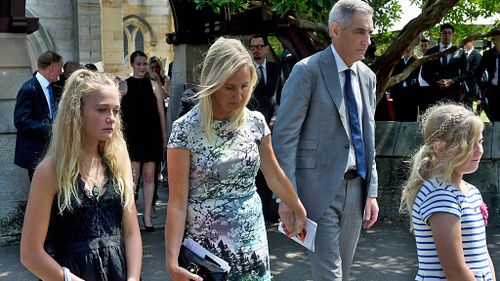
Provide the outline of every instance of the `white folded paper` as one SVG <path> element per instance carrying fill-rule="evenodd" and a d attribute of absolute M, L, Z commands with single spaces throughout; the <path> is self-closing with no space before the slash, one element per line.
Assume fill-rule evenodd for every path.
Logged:
<path fill-rule="evenodd" d="M 317 223 L 306 217 L 306 221 L 304 227 L 305 232 L 305 236 L 304 239 L 300 239 L 298 236 L 290 237 L 291 239 L 310 250 L 310 251 L 315 252 L 315 239 L 317 227 Z M 283 222 L 280 222 L 278 226 L 278 231 L 286 235 Z"/>
<path fill-rule="evenodd" d="M 207 256 L 218 264 L 222 268 L 228 272 L 229 272 L 231 268 L 227 262 L 213 254 L 205 248 L 203 247 L 193 240 L 188 238 L 184 240 L 183 245 L 192 251 L 200 257 L 206 258 L 204 257 Z"/>

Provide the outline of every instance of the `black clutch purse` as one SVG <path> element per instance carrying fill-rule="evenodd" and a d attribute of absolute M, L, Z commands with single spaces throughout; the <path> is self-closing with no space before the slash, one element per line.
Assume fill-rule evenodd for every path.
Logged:
<path fill-rule="evenodd" d="M 224 270 L 221 266 L 207 256 L 203 258 L 199 256 L 188 248 L 183 245 L 181 245 L 178 261 L 179 265 L 192 273 L 196 274 L 202 277 L 204 281 L 226 281 L 227 279 L 228 272 Z"/>

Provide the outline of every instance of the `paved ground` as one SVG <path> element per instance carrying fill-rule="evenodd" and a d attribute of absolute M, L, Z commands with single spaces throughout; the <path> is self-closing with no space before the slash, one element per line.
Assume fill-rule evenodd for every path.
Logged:
<path fill-rule="evenodd" d="M 414 280 L 417 264 L 414 240 L 405 227 L 388 224 L 379 224 L 370 230 L 363 232 L 356 253 L 351 280 L 362 281 L 407 281 Z M 268 227 L 268 236 L 270 247 L 272 272 L 275 281 L 303 281 L 312 280 L 308 262 L 307 255 L 303 249 L 292 241 L 276 231 L 276 225 Z M 160 198 L 157 209 L 158 217 L 153 221 L 160 229 L 153 233 L 143 233 L 144 254 L 143 261 L 143 281 L 149 281 L 170 280 L 165 271 L 164 260 L 165 256 L 164 249 L 163 228 L 167 195 L 166 189 L 162 187 L 159 191 Z M 19 262 L 18 245 L 0 248 L 0 280 L 37 280 L 34 276 L 25 269 Z M 487 228 L 490 253 L 495 264 L 498 277 L 500 270 L 500 228 Z M 143 209 L 139 205 L 139 210 Z"/>

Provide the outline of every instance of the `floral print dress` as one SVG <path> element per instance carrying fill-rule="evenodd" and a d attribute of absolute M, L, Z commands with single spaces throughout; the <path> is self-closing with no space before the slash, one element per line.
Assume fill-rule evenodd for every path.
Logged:
<path fill-rule="evenodd" d="M 201 124 L 201 112 L 197 105 L 184 116 L 174 122 L 168 146 L 172 148 L 180 148 L 187 149 L 191 152 L 189 183 L 188 206 L 186 223 L 185 238 L 191 238 L 209 250 L 229 263 L 231 267 L 228 280 L 271 280 L 268 247 L 265 224 L 263 217 L 261 200 L 257 193 L 254 180 L 260 166 L 259 151 L 258 147 L 264 137 L 271 133 L 262 114 L 258 112 L 245 109 L 245 123 L 243 127 L 235 131 L 229 130 L 230 121 L 214 121 L 212 128 L 215 136 L 213 142 L 209 142 L 205 136 Z"/>

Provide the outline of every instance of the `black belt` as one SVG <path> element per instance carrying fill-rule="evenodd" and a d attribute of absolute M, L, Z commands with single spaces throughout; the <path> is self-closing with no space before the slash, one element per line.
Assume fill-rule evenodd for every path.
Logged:
<path fill-rule="evenodd" d="M 359 176 L 357 170 L 355 169 L 350 169 L 346 171 L 344 175 L 344 179 L 346 180 L 350 180 L 354 179 Z"/>

